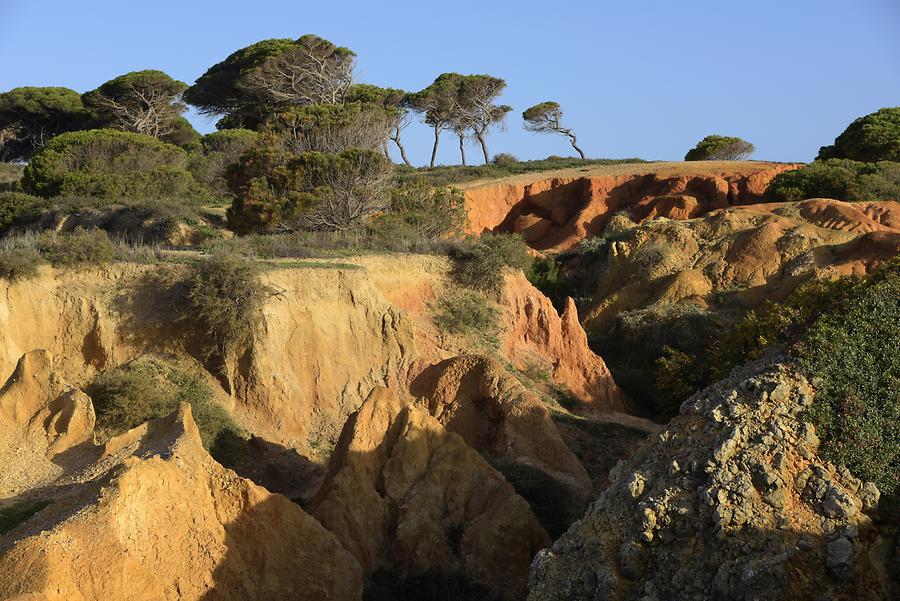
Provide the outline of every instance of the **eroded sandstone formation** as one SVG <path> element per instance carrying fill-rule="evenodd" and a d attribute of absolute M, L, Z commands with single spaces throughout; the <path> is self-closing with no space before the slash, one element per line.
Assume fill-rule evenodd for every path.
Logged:
<path fill-rule="evenodd" d="M 700 218 L 682 221 L 662 220 L 637 225 L 623 216 L 616 216 L 607 229 L 614 238 L 603 257 L 581 257 L 582 268 L 589 268 L 593 261 L 601 261 L 604 267 L 591 285 L 592 302 L 584 314 L 585 328 L 589 331 L 605 327 L 621 312 L 688 302 L 703 309 L 711 308 L 718 294 L 728 294 L 753 307 L 766 299 L 782 299 L 801 282 L 810 278 L 869 273 L 882 261 L 900 253 L 900 230 L 893 228 L 898 203 L 862 203 L 857 207 L 836 201 L 814 200 L 789 205 L 756 205 L 712 212 Z"/>
<path fill-rule="evenodd" d="M 612 470 L 613 483 L 560 540 L 537 556 L 532 568 L 528 598 L 532 601 L 606 599 L 773 599 L 851 598 L 892 599 L 884 562 L 891 554 L 870 517 L 878 510 L 878 488 L 823 460 L 817 453 L 819 444 L 813 427 L 802 420 L 802 412 L 812 401 L 812 390 L 803 378 L 782 365 L 763 362 L 745 368 L 685 401 L 680 415 L 629 460 Z"/>
<path fill-rule="evenodd" d="M 503 353 L 520 370 L 546 369 L 552 381 L 565 388 L 567 392 L 596 411 L 628 411 L 630 406 L 624 394 L 614 382 L 613 377 L 602 358 L 590 349 L 587 336 L 580 322 L 574 302 L 569 298 L 562 313 L 558 313 L 549 299 L 539 291 L 520 272 L 507 278 L 499 300 L 504 322 Z"/>
<path fill-rule="evenodd" d="M 459 435 L 471 446 L 487 457 L 495 457 L 543 471 L 566 486 L 579 507 L 586 502 L 591 491 L 591 482 L 585 469 L 561 439 L 546 407 L 536 395 L 527 391 L 517 379 L 509 374 L 499 362 L 483 356 L 461 356 L 438 364 L 421 375 L 413 385 L 412 394 L 421 394 L 419 401 L 446 429 Z"/>
<path fill-rule="evenodd" d="M 538 250 L 564 251 L 586 238 L 599 234 L 615 212 L 626 211 L 637 222 L 656 217 L 686 219 L 700 216 L 712 210 L 759 202 L 770 180 L 777 174 L 798 166 L 767 163 L 698 163 L 692 164 L 648 164 L 623 167 L 620 174 L 608 175 L 586 169 L 586 173 L 569 172 L 554 176 L 539 174 L 530 179 L 522 178 L 467 186 L 465 190 L 471 232 L 493 231 L 522 233 L 528 243 Z"/>
<path fill-rule="evenodd" d="M 356 560 L 318 522 L 284 497 L 272 494 L 217 464 L 204 450 L 188 404 L 171 416 L 153 421 L 109 441 L 98 453 L 98 460 L 79 474 L 71 475 L 67 488 L 47 507 L 0 540 L 0 597 L 9 600 L 86 601 L 98 599 L 171 600 L 326 599 L 359 600 L 362 593 L 362 572 Z"/>
<path fill-rule="evenodd" d="M 550 543 L 549 538 L 532 513 L 526 501 L 516 494 L 512 486 L 457 434 L 448 431 L 426 411 L 400 399 L 388 389 L 377 387 L 345 426 L 329 465 L 329 473 L 310 510 L 354 556 L 368 575 L 386 571 L 398 579 L 424 574 L 461 573 L 468 579 L 509 600 L 523 597 L 530 562 L 536 551 Z"/>

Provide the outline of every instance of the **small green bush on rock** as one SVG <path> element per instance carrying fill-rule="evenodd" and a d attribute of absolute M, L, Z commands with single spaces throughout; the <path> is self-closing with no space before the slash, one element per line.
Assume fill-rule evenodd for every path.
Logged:
<path fill-rule="evenodd" d="M 461 285 L 487 292 L 497 292 L 503 284 L 503 268 L 508 267 L 528 272 L 533 260 L 528 247 L 521 236 L 517 234 L 485 234 L 479 238 L 466 241 L 454 250 L 452 255 L 456 262 L 454 269 L 454 277 Z"/>
<path fill-rule="evenodd" d="M 209 449 L 226 433 L 235 434 L 240 431 L 226 411 L 214 401 L 212 388 L 198 375 L 179 369 L 153 358 L 142 358 L 101 373 L 88 388 L 97 414 L 97 428 L 103 438 L 115 436 L 139 425 L 150 419 L 163 417 L 175 411 L 183 401 L 190 404 L 205 447 Z"/>

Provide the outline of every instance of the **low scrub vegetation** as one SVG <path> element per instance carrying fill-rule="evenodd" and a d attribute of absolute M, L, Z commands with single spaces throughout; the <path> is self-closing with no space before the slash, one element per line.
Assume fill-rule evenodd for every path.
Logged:
<path fill-rule="evenodd" d="M 235 358 L 241 349 L 246 348 L 258 324 L 264 302 L 275 292 L 260 281 L 261 266 L 254 260 L 234 254 L 217 253 L 190 264 L 183 279 L 173 287 L 178 295 L 174 304 L 177 315 L 177 321 L 188 324 L 202 336 L 204 353 L 207 359 L 219 358 L 224 365 Z"/>
<path fill-rule="evenodd" d="M 36 214 L 45 206 L 46 201 L 38 197 L 19 192 L 0 192 L 0 234 L 11 228 L 15 224 L 19 221 Z"/>
<path fill-rule="evenodd" d="M 456 281 L 463 286 L 489 293 L 497 292 L 503 286 L 503 271 L 506 266 L 528 272 L 532 264 L 532 257 L 523 238 L 517 234 L 485 234 L 478 238 L 469 238 L 453 248 L 450 255 L 456 260 L 453 274 Z"/>
<path fill-rule="evenodd" d="M 900 163 L 884 161 L 876 163 L 866 163 L 845 159 L 828 159 L 814 162 L 799 169 L 780 173 L 770 182 L 766 193 L 770 198 L 783 201 L 795 201 L 812 198 L 830 198 L 847 201 L 868 201 L 900 199 Z"/>
<path fill-rule="evenodd" d="M 65 133 L 54 138 L 34 156 L 24 173 L 22 184 L 25 191 L 43 197 L 74 195 L 108 198 L 178 198 L 189 199 L 203 196 L 205 192 L 188 170 L 188 157 L 184 150 L 148 135 L 105 129 Z"/>
<path fill-rule="evenodd" d="M 117 255 L 117 248 L 104 231 L 95 229 L 76 229 L 69 233 L 45 232 L 37 238 L 37 247 L 41 255 L 55 267 L 71 267 L 87 265 L 100 265 L 113 261 Z"/>
<path fill-rule="evenodd" d="M 499 311 L 480 292 L 464 290 L 441 297 L 433 308 L 434 321 L 441 331 L 464 335 L 495 336 L 499 328 Z"/>
<path fill-rule="evenodd" d="M 893 259 L 867 279 L 850 276 L 830 281 L 812 281 L 800 286 L 783 302 L 769 302 L 759 309 L 752 311 L 722 335 L 708 338 L 704 347 L 689 352 L 668 347 L 657 362 L 656 385 L 660 392 L 669 395 L 673 405 L 697 390 L 726 375 L 734 367 L 760 357 L 775 347 L 784 347 L 796 365 L 807 375 L 816 389 L 814 404 L 805 416 L 817 426 L 825 457 L 836 463 L 848 466 L 856 475 L 874 481 L 885 492 L 897 494 L 900 482 L 900 356 L 896 351 L 900 344 L 900 261 Z"/>
<path fill-rule="evenodd" d="M 98 432 L 103 439 L 115 436 L 152 419 L 166 416 L 175 411 L 182 402 L 189 403 L 206 449 L 214 448 L 221 437 L 236 435 L 240 430 L 224 409 L 213 400 L 213 389 L 198 374 L 177 368 L 155 358 L 142 358 L 101 373 L 88 388 L 96 410 Z"/>
<path fill-rule="evenodd" d="M 398 166 L 398 176 L 401 181 L 421 179 L 433 186 L 445 186 L 483 179 L 490 179 L 541 171 L 575 168 L 582 168 L 593 166 L 644 163 L 643 159 L 634 158 L 618 159 L 583 159 L 552 156 L 545 159 L 524 161 L 501 160 L 501 164 L 492 164 L 472 166 L 444 166 L 418 169 Z"/>

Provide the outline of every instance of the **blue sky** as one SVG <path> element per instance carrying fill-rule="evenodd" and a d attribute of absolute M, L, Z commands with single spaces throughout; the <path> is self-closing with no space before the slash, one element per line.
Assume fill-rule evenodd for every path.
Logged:
<path fill-rule="evenodd" d="M 356 2 L 159 0 L 138 3 L 120 0 L 0 0 L 0 91 L 23 85 L 62 85 L 84 92 L 121 73 L 155 67 L 189 83 L 234 50 L 261 39 L 315 33 L 357 51 L 359 81 L 414 90 L 424 87 L 440 72 L 489 73 L 505 78 L 510 86 L 501 101 L 514 107 L 506 131 L 493 133 L 488 141 L 492 153 L 510 152 L 522 159 L 572 153 L 564 139 L 527 133 L 521 127 L 520 111 L 546 98 L 560 101 L 588 156 L 681 159 L 688 148 L 710 132 L 745 137 L 757 146 L 754 158 L 780 161 L 809 160 L 854 118 L 885 106 L 900 106 L 900 0 L 655 0 L 552 2 L 464 0 L 445 2 Z M 428 161 L 431 131 L 416 122 L 405 133 L 409 155 L 417 165 Z M 443 163 L 458 162 L 454 139 L 446 135 L 438 158 Z M 214 129 L 203 117 L 190 116 L 201 132 Z M 468 153 L 471 161 L 479 158 L 474 146 Z"/>

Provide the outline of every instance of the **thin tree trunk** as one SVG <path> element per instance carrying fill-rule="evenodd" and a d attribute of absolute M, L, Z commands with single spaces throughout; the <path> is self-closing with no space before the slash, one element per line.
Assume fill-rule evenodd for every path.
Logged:
<path fill-rule="evenodd" d="M 576 139 L 574 135 L 570 135 L 570 142 L 573 147 L 579 154 L 581 159 L 584 161 L 585 157 L 584 153 L 576 143 Z"/>
<path fill-rule="evenodd" d="M 389 160 L 391 159 L 389 152 L 387 141 L 383 141 L 382 148 L 384 156 Z"/>
<path fill-rule="evenodd" d="M 412 163 L 410 163 L 408 158 L 406 158 L 406 150 L 400 142 L 400 136 L 395 137 L 397 138 L 393 138 L 394 142 L 397 146 L 397 148 L 400 152 L 400 157 L 407 166 L 412 167 Z"/>
<path fill-rule="evenodd" d="M 432 154 L 431 156 L 430 167 L 434 167 L 435 165 L 436 155 L 438 147 L 439 137 L 439 125 L 436 124 L 434 127 L 434 142 Z"/>
<path fill-rule="evenodd" d="M 483 135 L 479 133 L 476 133 L 476 136 L 482 148 L 483 153 L 485 162 L 485 164 L 489 164 L 490 162 L 488 149 Z"/>
<path fill-rule="evenodd" d="M 464 134 L 458 134 L 459 140 L 459 148 L 461 157 L 462 165 L 466 167 L 466 160 L 464 146 Z"/>

